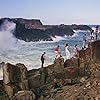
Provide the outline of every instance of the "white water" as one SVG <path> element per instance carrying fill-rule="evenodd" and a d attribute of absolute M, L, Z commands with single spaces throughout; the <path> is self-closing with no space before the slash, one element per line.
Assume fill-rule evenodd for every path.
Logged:
<path fill-rule="evenodd" d="M 61 52 L 63 57 L 65 58 L 65 46 L 67 42 L 70 45 L 71 53 L 72 51 L 71 56 L 73 55 L 73 47 L 75 44 L 79 44 L 78 45 L 80 49 L 82 45 L 82 37 L 84 33 L 76 33 L 72 36 L 66 36 L 62 37 L 58 36 L 52 37 L 53 41 L 50 41 L 46 42 L 48 41 L 31 42 L 26 42 L 22 40 L 19 40 L 14 37 L 12 33 L 15 29 L 16 28 L 16 24 L 12 22 L 8 22 L 7 19 L 2 25 L 2 27 L 0 31 L 0 62 L 8 62 L 14 64 L 18 63 L 22 63 L 26 65 L 26 66 L 29 70 L 35 68 L 39 68 L 41 66 L 40 57 L 43 52 L 46 51 L 46 59 L 44 67 L 45 66 L 46 66 L 53 63 L 55 57 L 54 52 L 54 48 L 58 45 L 60 45 Z M 0 71 L 0 79 L 2 79 L 2 68 Z"/>

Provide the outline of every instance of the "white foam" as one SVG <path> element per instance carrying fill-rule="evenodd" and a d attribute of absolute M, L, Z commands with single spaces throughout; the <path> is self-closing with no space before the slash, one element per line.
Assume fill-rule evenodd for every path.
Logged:
<path fill-rule="evenodd" d="M 12 32 L 15 30 L 16 24 L 12 22 L 10 22 L 6 20 L 5 20 L 3 24 L 1 25 L 0 36 L 0 49 L 4 50 L 8 49 L 7 50 L 12 48 L 12 46 L 13 48 L 16 42 L 16 38 L 13 36 Z"/>
<path fill-rule="evenodd" d="M 65 40 L 65 37 L 57 36 L 55 34 L 55 37 L 51 36 L 52 40 L 55 42 L 62 40 Z"/>
<path fill-rule="evenodd" d="M 92 27 L 92 30 L 95 31 L 97 29 L 94 27 Z"/>

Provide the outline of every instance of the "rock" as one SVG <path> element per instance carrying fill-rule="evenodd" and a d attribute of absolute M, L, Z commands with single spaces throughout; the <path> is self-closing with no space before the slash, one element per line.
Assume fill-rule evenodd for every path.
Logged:
<path fill-rule="evenodd" d="M 86 77 L 82 77 L 80 80 L 81 83 L 84 83 L 86 81 L 87 77 L 85 76 Z"/>
<path fill-rule="evenodd" d="M 87 82 L 85 87 L 87 88 L 91 88 L 90 85 L 91 87 L 91 82 L 89 82 L 91 81 Z"/>
<path fill-rule="evenodd" d="M 4 65 L 3 68 L 3 75 L 4 89 L 9 97 L 11 97 L 20 90 L 23 90 L 28 89 L 28 82 L 26 76 L 27 71 L 26 67 L 22 64 L 17 64 L 16 66 L 8 63 Z"/>
<path fill-rule="evenodd" d="M 78 67 L 78 59 L 74 58 L 73 58 L 66 60 L 64 64 L 64 67 L 70 67 L 75 66 L 73 67 Z"/>
<path fill-rule="evenodd" d="M 38 73 L 40 72 L 36 73 L 36 75 L 28 77 L 29 85 L 30 89 L 40 87 L 40 73 Z"/>
<path fill-rule="evenodd" d="M 20 69 L 20 74 L 21 72 L 20 77 L 20 82 L 21 80 L 20 85 L 20 86 L 22 90 L 28 90 L 29 89 L 28 86 L 27 73 L 27 69 L 24 64 L 22 64 L 19 63 L 15 65 L 18 66 Z"/>
<path fill-rule="evenodd" d="M 53 41 L 51 37 L 51 36 L 55 37 L 56 36 L 63 36 L 67 35 L 68 36 L 72 36 L 74 33 L 73 29 L 74 30 L 91 30 L 91 28 L 89 26 L 85 25 L 63 25 L 65 24 L 57 25 L 43 25 L 41 21 L 37 19 L 31 19 L 15 18 L 1 18 L 0 21 L 0 27 L 5 21 L 5 20 L 7 21 L 16 23 L 16 28 L 14 32 L 13 33 L 15 37 L 21 40 L 23 40 L 27 42 L 34 41 L 44 40 L 45 41 Z"/>
<path fill-rule="evenodd" d="M 44 100 L 44 97 L 42 96 L 38 99 L 40 100 Z"/>
<path fill-rule="evenodd" d="M 55 73 L 62 73 L 64 70 L 64 59 L 60 57 L 57 59 L 55 59 L 54 64 L 54 69 Z"/>
<path fill-rule="evenodd" d="M 34 93 L 31 91 L 23 90 L 25 91 L 19 91 L 10 99 L 13 100 L 35 100 L 36 97 Z"/>
<path fill-rule="evenodd" d="M 48 70 L 45 68 L 40 68 L 38 72 L 37 70 L 34 75 L 29 77 L 28 79 L 30 88 L 36 88 L 44 85 L 46 82 L 48 74 Z"/>

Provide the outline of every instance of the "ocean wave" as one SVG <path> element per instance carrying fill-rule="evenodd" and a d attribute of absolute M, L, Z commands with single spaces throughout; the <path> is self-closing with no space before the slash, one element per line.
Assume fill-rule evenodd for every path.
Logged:
<path fill-rule="evenodd" d="M 93 28 L 91 29 L 95 31 L 97 29 L 95 27 L 91 27 Z"/>
<path fill-rule="evenodd" d="M 72 30 L 76 33 L 78 33 L 83 32 L 81 33 L 85 32 L 89 32 L 89 30 Z"/>

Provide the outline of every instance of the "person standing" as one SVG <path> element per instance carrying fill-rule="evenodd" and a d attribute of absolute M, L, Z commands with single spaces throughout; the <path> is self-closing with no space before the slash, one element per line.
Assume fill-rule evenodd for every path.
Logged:
<path fill-rule="evenodd" d="M 60 56 L 60 51 L 59 44 L 54 50 L 56 57 L 57 58 L 61 57 Z"/>
<path fill-rule="evenodd" d="M 86 34 L 84 34 L 83 39 L 83 47 L 82 45 L 83 49 L 86 48 L 86 42 L 87 42 L 86 38 Z"/>
<path fill-rule="evenodd" d="M 94 40 L 94 30 L 92 30 L 90 36 L 90 42 L 93 42 Z"/>
<path fill-rule="evenodd" d="M 74 58 L 78 58 L 79 52 L 77 45 L 77 43 L 74 48 Z"/>
<path fill-rule="evenodd" d="M 41 67 L 43 68 L 45 57 L 46 52 L 44 52 L 41 56 L 41 64 L 42 62 Z"/>
<path fill-rule="evenodd" d="M 70 57 L 70 52 L 68 44 L 66 44 L 65 49 L 66 55 L 66 59 L 69 59 Z"/>
<path fill-rule="evenodd" d="M 99 26 L 97 24 L 95 32 L 96 39 L 97 41 L 98 36 L 98 32 L 99 34 L 98 29 Z"/>

